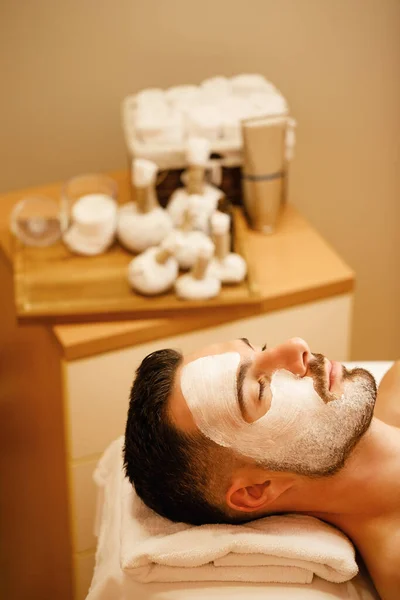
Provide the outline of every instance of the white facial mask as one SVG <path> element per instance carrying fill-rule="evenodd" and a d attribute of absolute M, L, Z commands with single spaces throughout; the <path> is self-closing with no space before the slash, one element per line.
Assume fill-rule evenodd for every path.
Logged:
<path fill-rule="evenodd" d="M 355 427 L 364 417 L 366 402 L 366 386 L 361 378 L 361 384 L 349 382 L 357 393 L 352 393 L 349 398 L 343 398 L 326 404 L 316 392 L 311 377 L 300 378 L 285 370 L 276 370 L 271 379 L 272 404 L 265 415 L 253 423 L 246 423 L 241 414 L 237 397 L 237 376 L 240 359 L 239 353 L 234 352 L 199 358 L 182 368 L 181 381 L 182 392 L 197 425 L 204 435 L 219 445 L 231 448 L 237 452 L 258 462 L 268 463 L 271 469 L 317 472 L 331 468 L 338 455 L 354 436 Z"/>

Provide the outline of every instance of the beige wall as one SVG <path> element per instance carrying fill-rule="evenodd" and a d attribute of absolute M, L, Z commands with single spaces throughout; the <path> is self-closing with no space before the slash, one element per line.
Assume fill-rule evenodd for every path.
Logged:
<path fill-rule="evenodd" d="M 198 82 L 207 75 L 259 71 L 271 79 L 285 94 L 298 121 L 298 148 L 291 179 L 291 198 L 358 273 L 353 358 L 392 358 L 400 356 L 400 217 L 400 186 L 399 163 L 400 129 L 400 1 L 392 0 L 169 0 L 2 0 L 0 7 L 1 138 L 0 151 L 0 191 L 63 178 L 85 171 L 111 169 L 126 165 L 119 115 L 120 100 L 127 94 L 146 86 Z"/>

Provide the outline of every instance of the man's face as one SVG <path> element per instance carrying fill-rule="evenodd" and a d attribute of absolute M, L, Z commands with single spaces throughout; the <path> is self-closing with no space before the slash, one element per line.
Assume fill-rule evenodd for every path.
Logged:
<path fill-rule="evenodd" d="M 186 431 L 198 430 L 215 443 L 232 449 L 235 453 L 271 470 L 292 472 L 309 475 L 321 475 L 333 473 L 340 468 L 356 443 L 368 428 L 372 417 L 376 394 L 375 380 L 366 370 L 358 369 L 349 372 L 339 363 L 331 362 L 320 354 L 312 354 L 304 339 L 295 338 L 270 350 L 254 347 L 245 339 L 214 345 L 185 358 L 178 371 L 170 404 L 171 414 L 177 427 Z"/>

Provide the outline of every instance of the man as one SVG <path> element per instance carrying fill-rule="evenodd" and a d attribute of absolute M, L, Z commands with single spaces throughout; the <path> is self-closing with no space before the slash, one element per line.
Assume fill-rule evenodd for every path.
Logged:
<path fill-rule="evenodd" d="M 383 600 L 397 600 L 400 596 L 400 429 L 373 417 L 376 398 L 376 387 L 373 377 L 363 369 L 346 370 L 343 366 L 311 351 L 304 340 L 296 338 L 272 349 L 254 347 L 245 339 L 213 345 L 185 358 L 174 350 L 164 350 L 148 355 L 140 365 L 132 390 L 125 437 L 125 466 L 127 475 L 141 498 L 151 508 L 170 519 L 196 524 L 221 522 L 236 523 L 278 513 L 291 512 L 305 513 L 334 524 L 348 534 L 358 548 Z M 397 365 L 383 380 L 375 414 L 390 421 L 391 417 L 388 398 L 400 396 L 400 369 Z"/>

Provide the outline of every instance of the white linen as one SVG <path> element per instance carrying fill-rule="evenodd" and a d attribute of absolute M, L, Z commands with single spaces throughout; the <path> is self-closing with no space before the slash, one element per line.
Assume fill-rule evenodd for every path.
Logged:
<path fill-rule="evenodd" d="M 329 581 L 342 582 L 352 579 L 358 572 L 353 545 L 343 533 L 317 519 L 302 515 L 283 515 L 264 518 L 241 525 L 210 525 L 194 526 L 181 523 L 174 523 L 160 516 L 145 506 L 135 493 L 127 479 L 122 480 L 121 552 L 120 557 L 121 567 L 139 582 L 198 581 L 227 581 L 309 583 L 315 574 Z M 122 438 L 110 451 L 121 453 Z"/>

